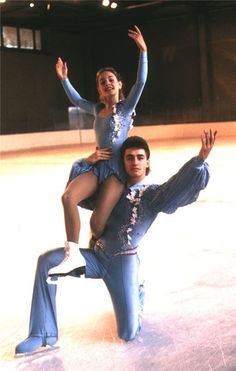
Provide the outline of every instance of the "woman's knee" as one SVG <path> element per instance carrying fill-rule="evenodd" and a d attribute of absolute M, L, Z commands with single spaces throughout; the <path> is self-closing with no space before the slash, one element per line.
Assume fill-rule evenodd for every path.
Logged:
<path fill-rule="evenodd" d="M 61 200 L 64 207 L 67 203 L 68 202 L 68 198 L 69 196 L 67 191 L 64 191 L 64 192 L 61 197 Z"/>
<path fill-rule="evenodd" d="M 76 199 L 74 192 L 72 190 L 66 189 L 61 197 L 62 202 L 63 206 L 68 206 L 74 204 L 78 205 L 77 204 L 80 200 L 78 199 L 77 201 L 78 196 Z"/>

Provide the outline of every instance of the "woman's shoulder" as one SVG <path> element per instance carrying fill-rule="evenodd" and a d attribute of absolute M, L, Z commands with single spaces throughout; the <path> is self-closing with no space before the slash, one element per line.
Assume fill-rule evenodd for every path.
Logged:
<path fill-rule="evenodd" d="M 96 102 L 95 105 L 95 111 L 96 115 L 98 115 L 100 111 L 104 108 L 104 104 L 101 102 Z"/>

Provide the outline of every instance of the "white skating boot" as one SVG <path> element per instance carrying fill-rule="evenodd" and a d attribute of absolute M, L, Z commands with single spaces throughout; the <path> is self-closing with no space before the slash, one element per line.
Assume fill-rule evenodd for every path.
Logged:
<path fill-rule="evenodd" d="M 78 244 L 77 244 L 73 242 L 65 242 L 65 257 L 63 261 L 58 265 L 52 268 L 48 271 L 48 275 L 50 276 L 55 275 L 65 275 L 77 268 L 86 265 L 86 262 L 84 258 L 80 252 Z"/>

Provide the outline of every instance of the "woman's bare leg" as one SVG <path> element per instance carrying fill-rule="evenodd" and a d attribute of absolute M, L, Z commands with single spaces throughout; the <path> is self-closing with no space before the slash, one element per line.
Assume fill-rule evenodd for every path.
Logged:
<path fill-rule="evenodd" d="M 62 201 L 64 210 L 65 226 L 66 229 L 67 241 L 78 243 L 80 230 L 80 219 L 78 207 L 78 203 L 83 200 L 91 196 L 96 190 L 98 186 L 97 178 L 92 172 L 88 172 L 78 176 L 71 181 L 68 185 L 62 197 Z"/>
<path fill-rule="evenodd" d="M 64 209 L 65 223 L 67 237 L 67 241 L 65 244 L 65 257 L 63 261 L 58 265 L 49 269 L 48 274 L 50 275 L 59 275 L 66 274 L 74 269 L 78 267 L 84 266 L 86 263 L 83 256 L 80 252 L 78 244 L 80 229 L 80 219 L 78 207 L 78 203 L 92 195 L 96 191 L 97 187 L 97 178 L 92 172 L 88 172 L 78 176 L 74 180 L 70 182 L 65 191 L 62 197 L 62 201 Z"/>
<path fill-rule="evenodd" d="M 92 234 L 94 239 L 96 239 L 101 235 L 103 231 L 107 221 L 114 207 L 118 201 L 124 189 L 124 184 L 118 180 L 116 176 L 110 175 L 100 187 L 100 189 L 96 203 L 96 205 L 90 220 L 90 225 Z"/>

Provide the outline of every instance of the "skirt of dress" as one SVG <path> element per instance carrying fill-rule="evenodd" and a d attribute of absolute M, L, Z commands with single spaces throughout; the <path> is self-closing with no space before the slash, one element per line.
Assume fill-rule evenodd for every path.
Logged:
<path fill-rule="evenodd" d="M 126 176 L 121 163 L 113 158 L 114 159 L 103 161 L 98 161 L 95 165 L 90 165 L 83 159 L 76 160 L 73 164 L 69 175 L 68 184 L 74 179 L 80 175 L 88 172 L 92 171 L 98 179 L 99 188 L 92 196 L 86 199 L 81 201 L 78 205 L 83 208 L 93 210 L 95 206 L 97 197 L 99 192 L 99 189 L 102 184 L 109 176 L 114 175 L 123 183 L 126 181 Z"/>

